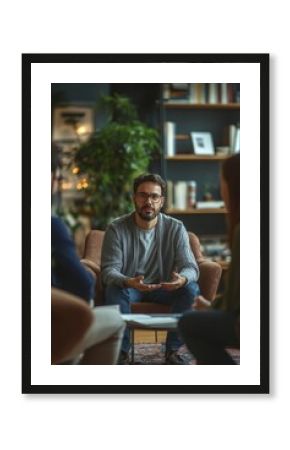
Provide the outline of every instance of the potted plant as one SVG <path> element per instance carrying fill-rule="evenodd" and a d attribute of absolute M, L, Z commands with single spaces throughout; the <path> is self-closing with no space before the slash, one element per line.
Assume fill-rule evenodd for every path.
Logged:
<path fill-rule="evenodd" d="M 80 172 L 86 176 L 87 182 L 83 189 L 86 212 L 92 217 L 92 226 L 104 229 L 111 220 L 121 215 L 129 212 L 132 208 L 131 195 L 133 179 L 143 172 L 147 171 L 153 155 L 159 153 L 159 136 L 157 131 L 138 120 L 136 109 L 129 98 L 116 94 L 112 96 L 106 96 L 102 98 L 101 106 L 108 112 L 108 120 L 105 126 L 91 135 L 87 141 L 81 144 L 75 155 L 74 163 L 78 166 Z"/>

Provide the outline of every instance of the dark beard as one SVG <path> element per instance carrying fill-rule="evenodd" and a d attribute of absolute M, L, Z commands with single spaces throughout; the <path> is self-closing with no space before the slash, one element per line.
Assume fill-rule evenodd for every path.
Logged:
<path fill-rule="evenodd" d="M 159 214 L 160 210 L 148 212 L 147 213 L 141 210 L 143 209 L 141 208 L 137 210 L 136 211 L 140 218 L 144 220 L 150 222 L 148 221 L 154 220 L 157 216 Z"/>

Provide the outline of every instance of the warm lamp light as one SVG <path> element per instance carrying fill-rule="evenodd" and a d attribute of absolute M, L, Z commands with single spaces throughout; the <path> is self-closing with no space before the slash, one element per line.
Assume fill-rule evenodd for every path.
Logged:
<path fill-rule="evenodd" d="M 63 181 L 61 185 L 62 190 L 68 190 L 72 189 L 73 185 L 71 182 L 69 182 Z"/>
<path fill-rule="evenodd" d="M 88 182 L 86 178 L 84 178 L 82 179 L 78 182 L 76 186 L 77 190 L 80 190 L 85 189 L 89 186 Z"/>
<path fill-rule="evenodd" d="M 83 125 L 79 126 L 77 129 L 77 133 L 80 135 L 86 133 L 86 127 Z"/>

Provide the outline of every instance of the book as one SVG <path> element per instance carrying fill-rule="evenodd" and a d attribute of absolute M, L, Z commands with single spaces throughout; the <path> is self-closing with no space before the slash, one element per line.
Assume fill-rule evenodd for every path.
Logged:
<path fill-rule="evenodd" d="M 229 154 L 239 153 L 240 151 L 240 129 L 239 125 L 232 124 L 228 126 L 228 134 L 229 150 Z"/>
<path fill-rule="evenodd" d="M 234 88 L 233 83 L 229 83 L 228 82 L 227 87 L 228 103 L 234 103 Z"/>
<path fill-rule="evenodd" d="M 191 83 L 189 87 L 189 103 L 193 104 L 197 104 L 198 103 L 198 99 L 197 92 L 196 83 Z"/>
<path fill-rule="evenodd" d="M 172 88 L 176 90 L 183 90 L 187 91 L 188 89 L 188 83 L 172 83 Z"/>
<path fill-rule="evenodd" d="M 224 201 L 220 200 L 212 200 L 208 201 L 198 201 L 197 204 L 197 209 L 206 209 L 217 208 L 221 208 L 225 207 Z"/>
<path fill-rule="evenodd" d="M 185 83 L 176 83 L 174 84 L 164 84 L 163 87 L 163 99 L 171 103 L 188 103 L 189 95 L 189 84 Z"/>
<path fill-rule="evenodd" d="M 169 100 L 170 98 L 170 85 L 168 83 L 164 83 L 166 84 L 163 84 L 162 92 L 163 100 Z"/>
<path fill-rule="evenodd" d="M 240 151 L 240 128 L 238 127 L 236 127 L 236 129 L 234 141 L 233 153 L 239 153 Z"/>
<path fill-rule="evenodd" d="M 206 88 L 205 83 L 196 83 L 196 91 L 197 103 L 200 104 L 204 104 L 207 102 L 206 95 Z"/>
<path fill-rule="evenodd" d="M 219 99 L 218 92 L 218 84 L 216 83 L 209 83 L 208 90 L 208 103 L 211 104 L 217 104 Z"/>
<path fill-rule="evenodd" d="M 223 104 L 227 104 L 228 102 L 228 98 L 227 83 L 221 83 L 220 86 L 220 102 Z"/>
<path fill-rule="evenodd" d="M 174 188 L 174 206 L 176 209 L 180 209 L 182 210 L 186 209 L 187 205 L 187 182 L 183 181 L 179 181 L 175 183 Z"/>
<path fill-rule="evenodd" d="M 174 156 L 176 152 L 175 144 L 176 124 L 173 122 L 168 121 L 164 123 L 164 132 L 165 156 Z"/>
<path fill-rule="evenodd" d="M 166 205 L 167 209 L 170 209 L 174 207 L 174 191 L 173 193 L 174 187 L 173 183 L 171 180 L 167 180 L 167 188 Z"/>
<path fill-rule="evenodd" d="M 196 206 L 196 189 L 197 185 L 196 181 L 191 181 L 187 182 L 187 208 L 195 208 Z"/>
<path fill-rule="evenodd" d="M 229 130 L 228 128 L 229 134 L 229 142 L 230 154 L 234 153 L 235 143 L 236 129 L 236 125 L 232 124 L 230 125 L 229 126 Z"/>
<path fill-rule="evenodd" d="M 233 99 L 235 103 L 240 103 L 240 83 L 234 83 L 234 89 L 233 87 L 234 93 L 234 97 Z"/>

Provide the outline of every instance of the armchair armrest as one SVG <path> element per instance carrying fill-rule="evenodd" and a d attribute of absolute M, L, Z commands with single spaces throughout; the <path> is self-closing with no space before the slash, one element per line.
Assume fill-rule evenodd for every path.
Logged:
<path fill-rule="evenodd" d="M 200 273 L 199 282 L 201 293 L 205 298 L 211 301 L 215 298 L 219 283 L 221 278 L 222 270 L 221 266 L 217 263 L 207 259 L 203 258 L 199 258 L 198 261 Z"/>
<path fill-rule="evenodd" d="M 81 262 L 84 266 L 92 271 L 96 277 L 99 277 L 101 272 L 100 266 L 92 261 L 84 258 L 85 259 L 81 259 Z"/>
<path fill-rule="evenodd" d="M 103 299 L 103 292 L 101 278 L 101 269 L 99 265 L 89 259 L 83 258 L 82 260 L 81 258 L 81 263 L 89 270 L 93 273 L 96 279 L 96 295 L 94 301 L 95 306 L 103 304 L 104 300 Z"/>

